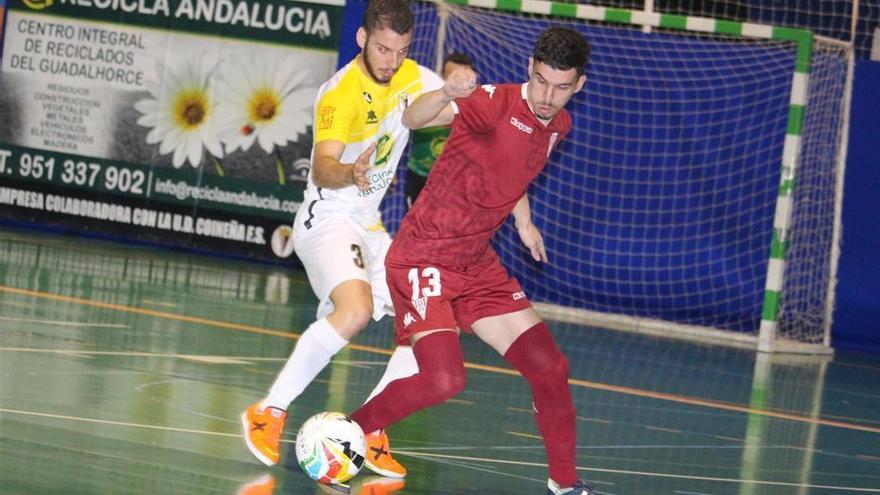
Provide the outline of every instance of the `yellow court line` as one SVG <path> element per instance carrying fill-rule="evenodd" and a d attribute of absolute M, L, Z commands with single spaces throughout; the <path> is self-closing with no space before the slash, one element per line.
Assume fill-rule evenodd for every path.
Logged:
<path fill-rule="evenodd" d="M 85 306 L 112 310 L 134 314 L 157 317 L 166 319 L 247 332 L 286 338 L 296 340 L 301 336 L 295 333 L 273 330 L 255 326 L 191 316 L 168 312 L 135 307 L 81 298 L 0 285 L 0 292 L 4 292 L 61 302 L 73 303 Z M 392 351 L 374 347 L 351 344 L 349 348 L 382 354 L 391 355 Z"/>
<path fill-rule="evenodd" d="M 815 418 L 791 413 L 752 408 L 724 402 L 607 384 L 577 379 L 568 379 L 571 385 L 598 390 L 689 405 L 762 416 L 798 422 L 880 434 L 880 427 L 875 427 L 853 423 Z M 227 329 L 293 339 L 299 339 L 298 334 L 248 325 L 122 305 L 56 294 L 0 285 L 0 291 L 55 301 L 65 302 L 135 314 L 145 315 Z M 516 370 L 494 366 L 471 363 L 464 363 L 467 368 L 514 376 L 520 376 Z M 390 355 L 392 351 L 376 347 L 353 344 L 348 344 L 351 349 L 381 354 Z"/>

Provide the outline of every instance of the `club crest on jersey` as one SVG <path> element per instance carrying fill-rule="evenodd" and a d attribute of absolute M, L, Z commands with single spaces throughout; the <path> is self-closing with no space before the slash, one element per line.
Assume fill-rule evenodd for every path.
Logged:
<path fill-rule="evenodd" d="M 550 138 L 547 153 L 548 158 L 554 148 L 558 139 L 558 132 L 553 132 Z"/>
<path fill-rule="evenodd" d="M 428 297 L 421 297 L 412 301 L 412 302 L 422 320 L 426 318 L 427 307 L 427 303 Z"/>
<path fill-rule="evenodd" d="M 490 99 L 492 99 L 494 95 L 496 88 L 494 85 L 489 84 L 485 84 L 480 87 L 487 93 L 488 93 Z"/>
<path fill-rule="evenodd" d="M 371 108 L 367 113 L 366 123 L 369 124 L 373 124 L 378 123 L 378 119 L 376 113 Z"/>
<path fill-rule="evenodd" d="M 373 103 L 372 102 L 372 97 L 369 93 L 365 92 L 361 93 L 363 94 L 365 101 L 369 104 Z"/>

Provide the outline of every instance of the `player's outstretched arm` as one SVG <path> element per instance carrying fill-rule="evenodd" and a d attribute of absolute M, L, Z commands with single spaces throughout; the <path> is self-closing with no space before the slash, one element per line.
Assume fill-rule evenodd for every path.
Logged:
<path fill-rule="evenodd" d="M 529 202 L 527 194 L 524 194 L 512 211 L 518 233 L 524 245 L 529 249 L 532 256 L 535 261 L 548 262 L 548 258 L 542 235 L 532 221 Z"/>
<path fill-rule="evenodd" d="M 364 150 L 354 163 L 346 164 L 339 161 L 346 145 L 340 141 L 326 140 L 318 143 L 315 147 L 315 156 L 313 164 L 312 178 L 315 184 L 320 187 L 330 189 L 338 189 L 354 185 L 362 188 L 367 186 L 367 180 L 366 175 L 371 166 L 372 155 L 376 148 L 376 143 L 372 143 L 368 148 Z"/>
<path fill-rule="evenodd" d="M 454 112 L 450 105 L 453 100 L 470 96 L 476 87 L 476 74 L 471 68 L 460 68 L 448 76 L 444 86 L 440 89 L 423 94 L 405 110 L 403 117 L 403 124 L 410 129 L 418 129 L 426 127 L 443 126 L 451 124 L 454 118 Z"/>

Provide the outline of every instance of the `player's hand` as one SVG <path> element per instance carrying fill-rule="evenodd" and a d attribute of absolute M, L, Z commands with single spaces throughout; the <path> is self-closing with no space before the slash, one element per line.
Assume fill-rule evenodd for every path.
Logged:
<path fill-rule="evenodd" d="M 443 92 L 448 98 L 453 99 L 465 98 L 471 95 L 477 86 L 477 73 L 470 68 L 466 67 L 462 67 L 457 69 L 448 76 L 443 87 Z"/>
<path fill-rule="evenodd" d="M 541 262 L 548 262 L 548 258 L 542 234 L 533 223 L 529 222 L 528 224 L 517 228 L 520 237 L 525 247 L 529 249 L 534 260 Z"/>
<path fill-rule="evenodd" d="M 362 152 L 352 166 L 352 183 L 357 186 L 360 190 L 365 190 L 369 188 L 369 181 L 367 175 L 372 166 L 372 154 L 375 152 L 377 145 L 374 141 L 370 146 Z"/>

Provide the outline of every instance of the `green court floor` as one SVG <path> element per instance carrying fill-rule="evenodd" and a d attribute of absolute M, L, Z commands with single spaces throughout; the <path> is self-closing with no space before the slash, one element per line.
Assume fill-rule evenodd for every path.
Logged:
<path fill-rule="evenodd" d="M 313 319 L 316 301 L 301 270 L 24 231 L 0 230 L 0 494 L 314 494 L 325 493 L 296 468 L 291 441 L 304 418 L 324 410 L 352 411 L 362 402 L 381 374 L 392 343 L 391 321 L 373 324 L 346 349 L 292 407 L 285 437 L 284 467 L 266 468 L 251 457 L 240 437 L 238 417 L 243 408 L 263 395 L 302 331 Z M 880 360 L 765 356 L 742 350 L 678 342 L 560 323 L 548 322 L 571 363 L 573 392 L 578 410 L 578 467 L 602 494 L 629 495 L 807 495 L 880 493 Z M 528 387 L 489 347 L 465 336 L 469 378 L 465 392 L 450 402 L 415 415 L 390 429 L 393 449 L 410 471 L 403 488 L 361 474 L 352 494 L 544 494 L 546 475 L 542 445 L 532 418 Z"/>

